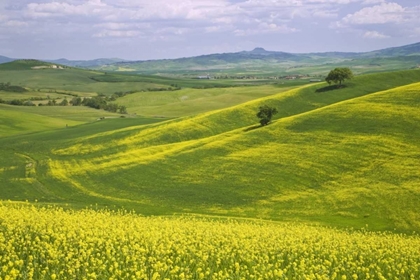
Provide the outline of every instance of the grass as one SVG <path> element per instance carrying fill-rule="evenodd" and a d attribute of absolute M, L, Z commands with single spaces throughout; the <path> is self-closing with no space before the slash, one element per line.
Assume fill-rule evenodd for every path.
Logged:
<path fill-rule="evenodd" d="M 229 107 L 255 99 L 275 94 L 289 90 L 292 87 L 280 87 L 276 85 L 265 85 L 261 86 L 234 87 L 226 88 L 196 89 L 188 88 L 176 91 L 171 91 L 159 92 L 152 94 L 149 92 L 142 92 L 131 94 L 117 100 L 118 104 L 126 106 L 129 112 L 145 116 L 183 117 L 220 109 Z"/>
<path fill-rule="evenodd" d="M 205 80 L 124 74 L 107 73 L 70 68 L 60 69 L 43 69 L 35 70 L 31 67 L 50 64 L 34 60 L 21 60 L 0 65 L 0 71 L 2 79 L 14 85 L 24 86 L 29 91 L 22 93 L 15 93 L 0 91 L 0 98 L 7 101 L 16 99 L 25 100 L 44 98 L 56 99 L 58 104 L 65 96 L 69 101 L 73 96 L 90 97 L 103 93 L 109 95 L 116 92 L 139 91 L 116 101 L 119 105 L 126 105 L 129 113 L 151 117 L 168 118 L 190 115 L 235 105 L 256 98 L 280 92 L 306 82 L 307 81 L 292 81 L 279 84 L 266 85 L 274 81 L 260 80 L 245 81 L 241 80 Z M 2 135 L 11 135 L 62 127 L 66 125 L 76 125 L 72 121 L 81 123 L 91 122 L 103 117 L 119 117 L 119 115 L 97 110 L 67 106 L 63 107 L 11 107 L 3 106 L 1 110 L 14 111 L 10 116 L 20 112 L 34 114 L 29 116 L 41 115 L 61 119 L 57 122 L 51 121 L 51 125 L 32 125 L 32 120 L 24 124 L 25 117 L 21 116 L 20 120 L 7 120 L 7 112 L 3 111 L 2 118 L 5 119 Z M 31 100 L 35 104 L 46 104 L 48 100 Z M 183 86 L 188 88 L 175 91 L 169 89 Z M 149 91 L 157 89 L 166 89 L 165 91 Z M 7 125 L 12 126 L 7 133 Z M 18 122 L 23 124 L 15 127 Z"/>
<path fill-rule="evenodd" d="M 82 122 L 76 120 L 61 118 L 58 116 L 47 116 L 29 112 L 31 110 L 21 110 L 14 108 L 17 106 L 12 106 L 0 104 L 0 118 L 1 122 L 0 129 L 0 137 L 10 136 L 17 134 L 28 133 L 45 130 L 49 130 L 63 128 L 67 125 L 72 126 L 81 124 Z"/>
<path fill-rule="evenodd" d="M 92 93 L 110 95 L 116 92 L 163 90 L 179 87 L 186 88 L 219 88 L 236 86 L 269 84 L 276 83 L 276 80 L 268 80 L 264 79 L 254 80 L 236 80 L 230 79 L 214 80 L 196 79 L 180 77 L 165 77 L 159 76 L 141 75 L 130 73 L 107 73 L 102 71 L 84 70 L 75 68 L 55 69 L 32 69 L 32 67 L 46 64 L 45 62 L 35 61 L 18 60 L 13 62 L 0 64 L 1 82 L 9 82 L 13 85 L 22 86 L 32 91 L 40 91 L 52 93 L 59 92 L 65 92 L 79 95 L 80 96 L 91 95 Z"/>
<path fill-rule="evenodd" d="M 300 221 L 345 227 L 361 228 L 369 224 L 369 228 L 376 230 L 418 231 L 420 227 L 416 206 L 420 203 L 418 171 L 420 153 L 418 128 L 419 119 L 418 108 L 420 83 L 399 87 L 419 80 L 419 71 L 412 71 L 358 76 L 345 88 L 316 92 L 326 86 L 322 83 L 288 91 L 262 98 L 229 108 L 157 123 L 135 123 L 139 119 L 109 120 L 72 128 L 0 139 L 2 158 L 0 162 L 2 186 L 0 196 L 7 199 L 39 201 L 43 203 L 67 203 L 76 208 L 97 203 L 99 207 L 123 206 L 147 214 L 196 213 L 292 221 Z M 264 128 L 257 128 L 256 111 L 260 104 L 275 106 L 280 111 L 275 122 Z"/>
<path fill-rule="evenodd" d="M 37 99 L 45 99 L 45 100 L 49 98 L 52 99 L 61 99 L 65 97 L 71 100 L 72 96 L 68 95 L 59 94 L 54 92 L 50 93 L 49 92 L 33 91 L 24 92 L 20 93 L 12 92 L 6 92 L 2 91 L 4 92 L 0 92 L 0 96 L 2 100 L 10 101 L 16 99 L 21 100 L 26 99 L 24 100 Z M 32 102 L 36 102 L 35 100 Z"/>
<path fill-rule="evenodd" d="M 44 106 L 40 107 L 28 106 L 15 106 L 0 104 L 0 118 L 1 122 L 0 129 L 0 138 L 7 136 L 52 130 L 66 128 L 72 128 L 84 124 L 97 122 L 102 118 L 106 118 L 105 125 L 103 121 L 99 122 L 98 126 L 104 126 L 106 130 L 116 128 L 114 127 L 129 126 L 133 124 L 129 123 L 141 124 L 159 122 L 165 119 L 155 118 L 142 118 L 131 115 L 123 115 L 109 112 L 102 110 L 98 110 L 82 106 Z M 109 124 L 116 122 L 117 126 Z"/>

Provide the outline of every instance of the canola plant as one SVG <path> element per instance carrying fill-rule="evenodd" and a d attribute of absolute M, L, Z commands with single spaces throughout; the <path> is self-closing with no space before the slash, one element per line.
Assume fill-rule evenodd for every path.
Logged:
<path fill-rule="evenodd" d="M 42 207 L 27 203 L 19 204 L 0 201 L 0 279 L 224 279 L 420 279 L 420 237 L 416 234 L 408 235 L 360 230 L 346 230 L 299 224 L 216 218 L 188 217 L 144 217 L 131 212 L 87 209 L 78 211 L 66 210 L 56 207 Z"/>

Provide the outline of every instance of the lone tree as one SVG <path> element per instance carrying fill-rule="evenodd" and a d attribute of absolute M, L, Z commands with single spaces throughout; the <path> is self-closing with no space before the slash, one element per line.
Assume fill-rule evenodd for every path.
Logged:
<path fill-rule="evenodd" d="M 259 107 L 259 111 L 256 116 L 259 118 L 260 118 L 260 122 L 261 126 L 264 126 L 268 124 L 271 120 L 273 116 L 274 115 L 278 112 L 276 108 L 270 107 L 266 105 Z"/>
<path fill-rule="evenodd" d="M 338 86 L 341 87 L 343 81 L 353 78 L 353 74 L 351 70 L 348 68 L 336 68 L 333 70 L 331 70 L 325 80 L 330 84 L 332 83 L 339 84 Z"/>

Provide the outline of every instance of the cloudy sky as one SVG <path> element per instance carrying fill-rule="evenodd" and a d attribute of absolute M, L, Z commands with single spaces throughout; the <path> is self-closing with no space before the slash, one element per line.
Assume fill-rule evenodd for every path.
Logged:
<path fill-rule="evenodd" d="M 420 0 L 415 0 L 0 0 L 0 55 L 16 58 L 55 59 L 59 58 L 78 59 L 89 59 L 107 57 L 115 57 L 133 60 L 139 60 L 186 57 L 213 53 L 234 52 L 262 47 L 268 50 L 299 53 L 306 52 L 341 51 L 367 51 L 420 42 Z"/>

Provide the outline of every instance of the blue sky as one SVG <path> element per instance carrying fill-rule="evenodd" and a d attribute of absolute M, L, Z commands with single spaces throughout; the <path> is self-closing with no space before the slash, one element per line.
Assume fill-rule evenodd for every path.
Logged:
<path fill-rule="evenodd" d="M 414 0 L 171 0 L 0 0 L 0 55 L 16 58 L 55 59 L 59 58 L 80 59 L 108 58 L 115 57 L 133 60 L 141 60 L 186 57 L 213 53 L 234 52 L 262 47 L 268 50 L 298 53 L 307 52 L 342 51 L 361 52 L 420 42 L 420 1 Z"/>

